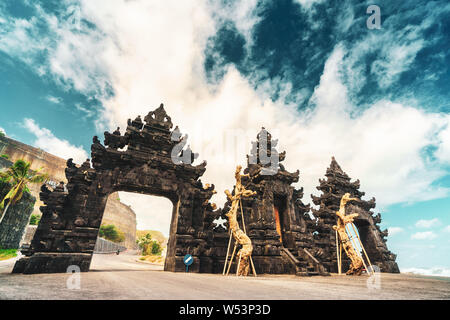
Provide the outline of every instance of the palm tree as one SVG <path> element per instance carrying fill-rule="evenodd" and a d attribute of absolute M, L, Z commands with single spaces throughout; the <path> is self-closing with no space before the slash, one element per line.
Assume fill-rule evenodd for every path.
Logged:
<path fill-rule="evenodd" d="M 8 209 L 10 205 L 16 204 L 22 197 L 24 192 L 30 193 L 30 191 L 27 184 L 36 183 L 41 183 L 45 181 L 48 177 L 48 175 L 44 173 L 40 173 L 42 168 L 36 171 L 30 171 L 31 163 L 23 160 L 17 160 L 13 165 L 4 172 L 0 172 L 0 180 L 11 184 L 11 188 L 4 198 L 0 204 L 0 210 L 3 210 L 2 214 L 0 218 L 0 224 L 5 216 Z M 5 209 L 5 201 L 9 199 Z"/>

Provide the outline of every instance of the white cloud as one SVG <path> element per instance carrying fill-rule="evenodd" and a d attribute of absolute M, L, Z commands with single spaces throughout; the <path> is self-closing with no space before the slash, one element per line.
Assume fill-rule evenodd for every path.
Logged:
<path fill-rule="evenodd" d="M 389 227 L 388 230 L 389 236 L 394 236 L 392 235 L 398 234 L 404 232 L 404 229 L 400 227 Z"/>
<path fill-rule="evenodd" d="M 302 173 L 300 185 L 304 185 L 307 194 L 314 192 L 319 178 L 323 176 L 333 154 L 341 164 L 352 177 L 361 179 L 362 188 L 370 196 L 376 196 L 382 205 L 405 201 L 418 201 L 445 196 L 448 192 L 446 188 L 432 187 L 431 183 L 445 173 L 437 167 L 425 163 L 421 156 L 421 149 L 433 143 L 436 127 L 444 122 L 441 116 L 389 101 L 380 101 L 357 117 L 349 116 L 357 108 L 349 102 L 347 89 L 340 79 L 344 50 L 338 46 L 328 60 L 313 99 L 318 106 L 315 110 L 298 114 L 293 108 L 261 97 L 235 69 L 230 67 L 222 82 L 211 91 L 204 79 L 201 63 L 202 52 L 207 36 L 214 32 L 208 12 L 203 6 L 190 7 L 187 3 L 172 9 L 177 19 L 175 24 L 166 19 L 161 19 L 173 3 L 152 6 L 153 12 L 146 11 L 146 6 L 109 6 L 105 13 L 97 9 L 89 2 L 84 9 L 100 28 L 111 33 L 119 47 L 109 46 L 101 60 L 107 65 L 111 75 L 115 96 L 103 100 L 105 110 L 101 119 L 107 120 L 106 127 L 124 126 L 126 118 L 134 118 L 138 114 L 144 115 L 161 101 L 166 102 L 166 109 L 180 129 L 189 134 L 194 151 L 200 153 L 200 158 L 208 161 L 207 170 L 202 180 L 215 183 L 219 193 L 216 197 L 220 206 L 224 201 L 223 190 L 233 185 L 233 168 L 236 163 L 245 163 L 245 154 L 236 152 L 232 162 L 225 162 L 216 155 L 223 155 L 220 144 L 227 132 L 240 130 L 254 138 L 261 127 L 265 126 L 270 132 L 279 131 L 280 150 L 287 149 L 286 169 L 293 171 L 299 168 Z M 250 148 L 248 135 L 244 134 L 245 150 Z M 199 19 L 189 19 L 182 12 L 193 13 Z M 143 35 L 139 32 L 141 28 L 148 31 Z M 171 37 L 170 43 L 163 40 Z"/>
<path fill-rule="evenodd" d="M 403 268 L 401 269 L 401 273 L 410 273 L 422 275 L 439 276 L 450 277 L 450 270 L 449 268 L 441 267 L 435 267 L 433 268 Z"/>
<path fill-rule="evenodd" d="M 446 232 L 450 233 L 450 225 L 446 226 L 443 230 L 445 232 Z"/>
<path fill-rule="evenodd" d="M 411 238 L 411 239 L 420 240 L 431 240 L 437 237 L 435 233 L 431 231 L 427 231 L 423 232 L 418 232 L 412 235 Z"/>
<path fill-rule="evenodd" d="M 75 103 L 75 108 L 79 111 L 83 113 L 84 113 L 86 118 L 90 118 L 94 116 L 94 111 L 88 109 L 82 106 L 81 104 L 77 103 L 76 105 Z"/>
<path fill-rule="evenodd" d="M 288 171 L 301 170 L 299 186 L 305 186 L 305 202 L 310 202 L 309 193 L 317 193 L 318 178 L 322 178 L 333 154 L 350 177 L 361 179 L 361 188 L 369 197 L 376 196 L 379 206 L 408 201 L 413 202 L 448 196 L 449 189 L 431 184 L 448 173 L 439 166 L 446 156 L 438 157 L 437 162 L 428 162 L 421 157 L 424 147 L 435 146 L 442 150 L 450 150 L 450 141 L 442 131 L 450 121 L 448 117 L 387 100 L 378 101 L 362 112 L 349 99 L 350 87 L 341 80 L 348 52 L 338 45 L 328 59 L 312 100 L 315 107 L 300 113 L 291 105 L 285 105 L 279 101 L 273 102 L 260 92 L 255 91 L 250 83 L 233 67 L 228 68 L 224 80 L 215 87 L 207 84 L 203 70 L 204 50 L 207 39 L 217 31 L 208 2 L 152 1 L 145 0 L 105 2 L 83 0 L 81 4 L 81 17 L 96 24 L 97 29 L 82 27 L 82 33 L 69 24 L 45 13 L 41 14 L 53 31 L 54 44 L 49 47 L 48 70 L 64 84 L 69 83 L 82 92 L 95 95 L 104 104 L 97 121 L 98 129 L 125 128 L 127 119 L 146 114 L 163 101 L 175 125 L 179 125 L 183 133 L 188 133 L 192 149 L 200 154 L 199 160 L 208 160 L 208 166 L 202 182 L 215 184 L 218 193 L 213 200 L 221 207 L 225 198 L 223 191 L 233 186 L 234 166 L 238 163 L 245 165 L 250 143 L 263 125 L 279 140 L 279 151 L 287 150 L 285 165 Z M 244 33 L 251 30 L 251 24 L 242 22 L 249 13 L 245 11 L 237 27 Z M 394 70 L 403 70 L 404 66 L 393 66 L 390 62 L 384 67 Z M 393 50 L 388 62 L 400 56 L 402 52 Z M 227 143 L 233 140 L 232 147 L 233 152 L 224 152 Z M 114 92 L 114 97 L 105 93 L 109 85 Z M 354 83 L 361 83 L 356 71 Z M 289 83 L 284 83 L 285 89 L 289 90 Z M 403 57 L 413 57 L 413 52 Z"/>
<path fill-rule="evenodd" d="M 384 41 L 380 59 L 374 61 L 371 66 L 371 72 L 377 76 L 380 87 L 385 88 L 391 85 L 395 81 L 396 81 L 402 72 L 406 71 L 414 60 L 417 54 L 424 45 L 424 41 L 421 39 L 415 39 L 414 41 L 406 43 L 397 43 L 398 39 L 391 37 L 392 45 L 387 45 Z"/>
<path fill-rule="evenodd" d="M 1 132 L 6 135 L 6 131 L 1 127 L 0 128 L 0 132 Z"/>
<path fill-rule="evenodd" d="M 416 227 L 421 228 L 430 228 L 432 227 L 440 224 L 440 222 L 438 218 L 433 218 L 435 219 L 426 220 L 422 219 L 417 221 L 415 225 Z"/>
<path fill-rule="evenodd" d="M 348 48 L 348 54 L 345 60 L 346 74 L 349 78 L 348 85 L 357 92 L 363 87 L 366 82 L 365 71 L 368 53 L 373 56 L 370 60 L 370 68 L 371 76 L 377 81 L 380 88 L 387 88 L 398 80 L 402 73 L 408 70 L 412 65 L 418 53 L 425 47 L 436 40 L 426 36 L 425 30 L 438 20 L 438 16 L 442 14 L 450 9 L 449 5 L 431 4 L 426 8 L 422 7 L 413 9 L 408 13 L 411 16 L 423 17 L 418 24 L 412 24 L 406 23 L 398 15 L 384 16 L 382 11 L 382 28 L 376 32 L 369 32 L 357 42 L 351 42 Z M 422 70 L 423 73 L 429 73 L 429 70 Z M 432 74 L 427 74 L 427 77 L 432 77 Z M 346 32 L 344 27 L 341 31 Z M 346 21 L 342 19 L 339 21 Z"/>
<path fill-rule="evenodd" d="M 0 50 L 11 54 L 11 53 L 20 58 L 24 63 L 32 64 L 36 53 L 46 49 L 47 45 L 46 39 L 41 38 L 40 39 L 37 26 L 40 20 L 34 17 L 29 20 L 17 18 L 18 19 L 10 18 L 0 21 Z M 0 15 L 8 17 L 6 13 L 2 12 L 2 8 L 0 8 Z"/>
<path fill-rule="evenodd" d="M 379 101 L 358 115 L 350 116 L 357 108 L 348 101 L 347 89 L 341 81 L 339 76 L 342 69 L 344 50 L 339 46 L 327 61 L 320 83 L 312 97 L 318 107 L 301 121 L 299 120 L 288 144 L 291 148 L 287 150 L 287 161 L 291 168 L 300 168 L 309 190 L 313 190 L 313 186 L 317 185 L 317 177 L 323 176 L 331 154 L 335 156 L 342 167 L 350 176 L 361 180 L 361 188 L 370 197 L 375 195 L 380 205 L 385 205 L 397 202 L 426 200 L 435 197 L 442 197 L 448 194 L 448 189 L 431 186 L 431 182 L 447 173 L 437 165 L 425 162 L 421 156 L 421 150 L 434 142 L 435 129 L 445 121 L 441 115 L 429 113 L 404 105 L 387 101 Z"/>
<path fill-rule="evenodd" d="M 450 126 L 448 123 L 450 123 L 450 120 L 447 121 L 447 125 L 439 134 L 438 137 L 439 141 L 439 145 L 438 149 L 435 154 L 436 157 L 441 161 L 446 163 L 450 163 Z M 450 115 L 447 115 L 448 119 L 450 119 Z"/>
<path fill-rule="evenodd" d="M 48 95 L 47 97 L 46 95 L 46 100 L 47 100 L 55 104 L 58 104 L 62 102 L 62 99 L 58 97 L 53 97 L 55 96 Z"/>
<path fill-rule="evenodd" d="M 245 1 L 241 1 L 229 2 L 225 4 L 220 2 L 210 3 L 213 7 L 208 9 L 210 12 L 214 12 L 215 16 L 214 21 L 217 25 L 225 21 L 233 21 L 234 25 L 239 32 L 241 34 L 245 37 L 246 41 L 245 47 L 249 50 L 253 42 L 252 30 L 254 25 L 260 21 L 261 17 L 258 17 L 256 13 L 258 4 L 260 4 L 258 0 L 249 0 Z"/>
<path fill-rule="evenodd" d="M 35 135 L 36 139 L 32 144 L 36 147 L 40 148 L 50 153 L 65 159 L 73 158 L 76 163 L 80 164 L 84 162 L 88 157 L 86 151 L 80 146 L 74 146 L 67 141 L 68 140 L 63 140 L 56 137 L 54 135 L 51 131 L 45 128 L 40 128 L 33 119 L 25 118 L 23 124 L 26 129 L 34 135 Z"/>
<path fill-rule="evenodd" d="M 302 7 L 306 8 L 307 9 L 311 8 L 314 4 L 323 2 L 323 0 L 295 0 L 302 5 Z"/>

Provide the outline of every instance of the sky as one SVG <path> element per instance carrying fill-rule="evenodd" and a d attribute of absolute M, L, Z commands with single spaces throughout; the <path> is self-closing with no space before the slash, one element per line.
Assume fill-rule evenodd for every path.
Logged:
<path fill-rule="evenodd" d="M 278 150 L 287 152 L 285 166 L 288 171 L 300 170 L 300 180 L 295 186 L 305 188 L 304 202 L 310 203 L 310 194 L 319 194 L 316 188 L 333 156 L 352 179 L 360 179 L 366 200 L 375 197 L 383 219 L 381 226 L 389 230 L 388 248 L 395 253 L 401 270 L 450 276 L 450 125 L 450 3 L 446 1 L 340 1 L 310 0 L 244 1 L 206 0 L 186 1 L 164 0 L 65 0 L 55 1 L 5 0 L 0 3 L 0 129 L 13 138 L 79 163 L 88 158 L 93 136 L 120 126 L 124 132 L 127 119 L 146 114 L 163 102 L 174 124 L 188 134 L 191 148 L 200 154 L 197 164 L 206 159 L 208 164 L 202 182 L 215 184 L 218 193 L 211 200 L 221 207 L 225 199 L 224 190 L 232 188 L 234 167 L 239 163 L 244 166 L 251 142 L 263 126 L 279 139 Z M 139 228 L 162 230 L 167 236 L 172 204 L 162 198 L 121 193 L 120 197 L 136 211 Z M 369 28 L 367 22 L 373 13 L 366 9 L 374 3 L 380 8 L 380 28 Z"/>

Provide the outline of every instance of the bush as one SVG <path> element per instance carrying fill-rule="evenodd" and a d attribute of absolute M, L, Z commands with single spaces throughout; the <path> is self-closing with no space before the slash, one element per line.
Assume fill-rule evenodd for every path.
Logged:
<path fill-rule="evenodd" d="M 41 215 L 33 214 L 32 214 L 30 219 L 30 223 L 28 224 L 33 225 L 38 225 L 40 221 L 41 217 Z"/>
<path fill-rule="evenodd" d="M 158 242 L 154 240 L 153 239 L 152 247 L 151 251 L 153 255 L 161 255 L 162 249 L 162 248 L 159 242 Z"/>
<path fill-rule="evenodd" d="M 151 252 L 151 246 L 150 246 L 152 243 L 151 235 L 152 234 L 148 233 L 147 234 L 137 239 L 136 242 L 141 250 L 143 255 L 149 255 Z"/>
<path fill-rule="evenodd" d="M 99 236 L 106 239 L 107 240 L 117 243 L 123 242 L 125 240 L 125 236 L 124 233 L 119 230 L 116 226 L 111 224 L 112 225 L 102 225 L 100 228 L 99 232 Z"/>
<path fill-rule="evenodd" d="M 137 239 L 136 242 L 138 244 L 142 251 L 142 255 L 146 256 L 151 255 L 161 255 L 162 249 L 161 244 L 156 240 L 152 240 L 151 235 L 152 234 L 148 233 L 147 234 Z"/>

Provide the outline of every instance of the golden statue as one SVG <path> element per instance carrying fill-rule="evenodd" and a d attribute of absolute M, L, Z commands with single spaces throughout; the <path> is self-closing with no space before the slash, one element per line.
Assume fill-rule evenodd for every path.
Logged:
<path fill-rule="evenodd" d="M 354 218 L 358 216 L 358 213 L 346 215 L 345 207 L 348 201 L 360 201 L 356 198 L 350 198 L 350 193 L 345 193 L 340 201 L 340 207 L 339 211 L 336 211 L 336 215 L 338 216 L 337 225 L 333 226 L 333 229 L 336 230 L 345 252 L 351 261 L 350 267 L 346 274 L 349 275 L 354 274 L 359 276 L 362 272 L 364 263 L 362 259 L 352 244 L 350 239 L 346 231 L 346 224 L 353 223 Z"/>
<path fill-rule="evenodd" d="M 225 193 L 232 204 L 230 210 L 226 215 L 229 221 L 229 227 L 236 242 L 243 246 L 237 253 L 238 262 L 237 275 L 241 275 L 245 276 L 249 274 L 250 265 L 249 260 L 253 250 L 251 239 L 247 236 L 243 230 L 241 230 L 237 221 L 237 213 L 239 206 L 242 197 L 248 197 L 256 194 L 256 192 L 245 189 L 241 182 L 242 177 L 249 177 L 249 174 L 243 175 L 240 174 L 242 167 L 238 165 L 236 168 L 235 175 L 236 183 L 233 196 L 227 189 Z"/>

